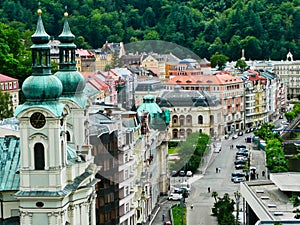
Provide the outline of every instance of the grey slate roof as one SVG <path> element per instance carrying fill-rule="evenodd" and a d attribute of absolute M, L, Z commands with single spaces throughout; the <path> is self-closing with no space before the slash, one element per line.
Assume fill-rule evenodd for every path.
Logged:
<path fill-rule="evenodd" d="M 153 91 L 162 90 L 163 88 L 163 84 L 162 86 L 161 81 L 157 80 L 144 80 L 146 81 L 138 82 L 136 89 L 135 87 L 135 90 L 136 92 L 141 91 Z"/>
<path fill-rule="evenodd" d="M 7 137 L 3 138 L 4 137 L 0 138 L 0 160 L 1 158 L 0 165 L 0 191 L 17 190 L 19 190 L 20 180 L 19 170 L 20 166 L 20 142 L 19 138 L 15 137 Z"/>
<path fill-rule="evenodd" d="M 190 90 L 182 90 L 181 91 L 179 87 L 176 87 L 174 91 L 166 91 L 160 96 L 162 97 L 157 98 L 157 104 L 161 107 L 196 107 L 201 106 L 205 107 L 214 106 L 221 103 L 220 102 L 217 98 L 216 98 L 207 93 L 202 91 Z"/>

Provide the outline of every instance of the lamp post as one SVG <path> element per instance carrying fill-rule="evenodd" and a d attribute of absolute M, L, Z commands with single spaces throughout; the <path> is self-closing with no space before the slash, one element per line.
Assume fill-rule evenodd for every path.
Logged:
<path fill-rule="evenodd" d="M 236 201 L 236 225 L 240 224 L 239 223 L 239 207 L 240 199 L 241 195 L 239 191 L 235 191 L 237 192 L 234 192 L 234 196 Z"/>

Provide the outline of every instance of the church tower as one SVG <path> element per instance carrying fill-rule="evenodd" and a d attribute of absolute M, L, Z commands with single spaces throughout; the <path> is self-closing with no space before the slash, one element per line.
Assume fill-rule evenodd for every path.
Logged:
<path fill-rule="evenodd" d="M 59 71 L 55 74 L 59 79 L 62 83 L 63 87 L 63 91 L 61 97 L 59 101 L 67 105 L 66 112 L 68 115 L 66 122 L 67 136 L 67 140 L 70 146 L 71 145 L 76 149 L 77 153 L 85 157 L 85 159 L 91 159 L 90 151 L 88 133 L 88 122 L 87 99 L 83 92 L 86 84 L 83 76 L 76 70 L 75 53 L 76 46 L 74 43 L 75 37 L 72 33 L 69 26 L 67 18 L 69 13 L 65 12 L 64 15 L 64 24 L 62 33 L 58 37 L 60 42 L 59 47 Z M 83 132 L 77 132 L 79 131 L 85 131 Z"/>
<path fill-rule="evenodd" d="M 78 156 L 74 148 L 68 145 L 67 126 L 66 122 L 68 119 L 68 106 L 60 101 L 60 97 L 64 92 L 64 86 L 59 78 L 51 73 L 49 36 L 45 31 L 41 16 L 42 12 L 39 8 L 37 27 L 35 33 L 31 36 L 33 44 L 31 47 L 32 53 L 32 75 L 25 80 L 22 87 L 22 90 L 26 98 L 25 103 L 16 109 L 15 114 L 20 123 L 20 148 L 21 153 L 20 164 L 20 187 L 16 195 L 20 202 L 20 224 L 25 225 L 45 225 L 51 224 L 55 225 L 74 224 L 95 224 L 94 214 L 95 208 L 95 201 L 94 186 L 97 181 L 95 178 L 96 168 L 92 160 L 87 161 Z M 79 133 L 85 129 L 76 131 Z"/>

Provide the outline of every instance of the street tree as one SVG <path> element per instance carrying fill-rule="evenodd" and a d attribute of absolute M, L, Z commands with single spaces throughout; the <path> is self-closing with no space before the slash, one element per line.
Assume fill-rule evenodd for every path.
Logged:
<path fill-rule="evenodd" d="M 218 67 L 218 70 L 223 70 L 225 68 L 226 62 L 227 62 L 229 58 L 226 55 L 222 54 L 218 53 L 220 52 L 216 52 L 210 59 L 212 69 L 213 68 Z"/>
<path fill-rule="evenodd" d="M 241 72 L 243 72 L 249 69 L 249 67 L 244 60 L 240 59 L 238 59 L 236 63 L 235 68 L 239 70 Z"/>
<path fill-rule="evenodd" d="M 13 117 L 13 106 L 11 98 L 9 93 L 7 92 L 2 92 L 1 88 L 0 91 L 0 120 L 4 120 L 2 119 Z"/>

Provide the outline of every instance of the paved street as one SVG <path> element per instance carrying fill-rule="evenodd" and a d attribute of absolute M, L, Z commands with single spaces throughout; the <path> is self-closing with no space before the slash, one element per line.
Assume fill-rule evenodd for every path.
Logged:
<path fill-rule="evenodd" d="M 233 200 L 234 198 L 234 192 L 239 190 L 239 184 L 234 184 L 231 180 L 231 173 L 236 170 L 234 167 L 235 154 L 237 150 L 235 146 L 237 144 L 244 144 L 251 149 L 251 166 L 255 166 L 259 174 L 258 179 L 266 179 L 268 175 L 262 176 L 262 171 L 265 170 L 264 163 L 265 161 L 264 156 L 264 152 L 259 150 L 253 150 L 252 145 L 253 144 L 245 143 L 245 136 L 253 136 L 253 132 L 240 137 L 236 140 L 228 139 L 229 140 L 222 139 L 222 151 L 218 153 L 212 152 L 209 162 L 206 169 L 203 174 L 195 174 L 192 178 L 184 178 L 176 177 L 172 182 L 178 182 L 182 180 L 188 179 L 192 186 L 192 190 L 190 196 L 186 199 L 187 207 L 187 225 L 217 225 L 217 221 L 215 217 L 210 215 L 214 202 L 214 198 L 211 197 L 211 193 L 215 190 L 218 194 L 221 198 L 227 192 Z M 162 215 L 165 214 L 167 219 L 169 219 L 169 210 L 172 204 L 177 204 L 177 201 L 169 201 L 165 199 L 160 203 L 160 208 L 157 212 L 156 216 L 152 219 L 151 224 L 159 225 L 163 224 L 162 219 Z M 216 173 L 216 167 L 221 169 L 220 173 Z M 230 149 L 230 145 L 234 145 L 233 149 Z M 208 193 L 208 187 L 210 187 L 210 193 Z M 193 204 L 194 208 L 190 208 L 191 204 Z"/>

